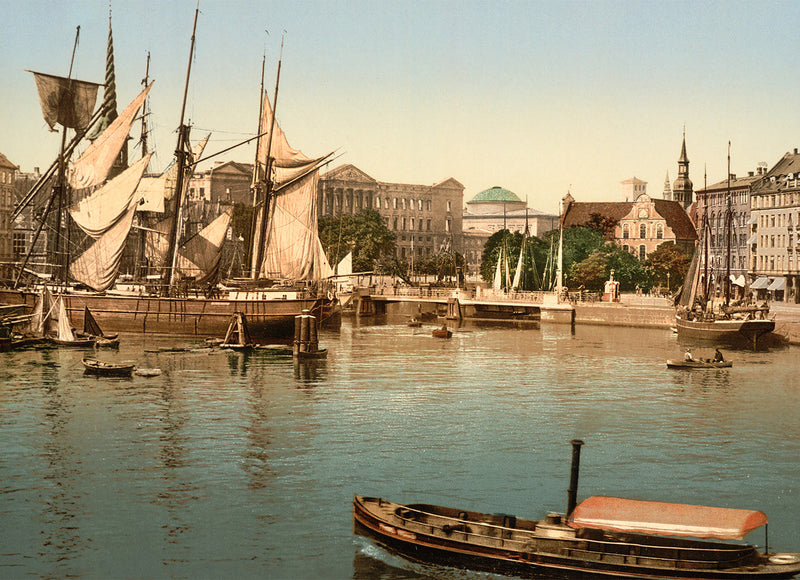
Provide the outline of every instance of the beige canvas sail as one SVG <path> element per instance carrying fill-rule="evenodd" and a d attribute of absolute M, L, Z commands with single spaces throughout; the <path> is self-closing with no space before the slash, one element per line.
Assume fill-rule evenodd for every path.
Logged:
<path fill-rule="evenodd" d="M 41 73 L 29 71 L 34 75 L 43 116 L 50 128 L 54 130 L 56 124 L 79 131 L 87 127 L 92 117 L 100 84 Z"/>
<path fill-rule="evenodd" d="M 57 309 L 56 314 L 58 321 L 57 339 L 64 341 L 74 341 L 75 338 L 65 305 L 63 297 L 59 297 L 57 300 Z"/>
<path fill-rule="evenodd" d="M 148 154 L 115 178 L 68 210 L 71 216 L 77 225 L 88 235 L 96 239 L 105 233 L 127 214 L 137 191 L 137 187 L 152 155 Z"/>
<path fill-rule="evenodd" d="M 145 230 L 145 257 L 149 266 L 152 268 L 160 269 L 166 266 L 166 256 L 169 249 L 169 232 L 171 228 L 172 218 L 167 218 L 158 222 L 152 228 Z"/>
<path fill-rule="evenodd" d="M 318 171 L 316 170 L 275 193 L 270 204 L 269 226 L 266 237 L 265 254 L 260 273 L 262 277 L 302 280 L 318 280 L 332 276 L 332 270 L 325 256 L 317 231 L 317 195 Z"/>
<path fill-rule="evenodd" d="M 98 137 L 70 167 L 67 175 L 70 186 L 74 189 L 88 188 L 98 185 L 104 181 L 128 136 L 135 117 L 142 105 L 153 84 L 152 81 L 105 130 Z"/>
<path fill-rule="evenodd" d="M 220 251 L 229 227 L 232 216 L 232 208 L 229 208 L 189 240 L 179 249 L 177 265 L 180 274 L 184 277 L 192 277 L 201 282 L 211 278 L 216 274 L 220 258 Z"/>

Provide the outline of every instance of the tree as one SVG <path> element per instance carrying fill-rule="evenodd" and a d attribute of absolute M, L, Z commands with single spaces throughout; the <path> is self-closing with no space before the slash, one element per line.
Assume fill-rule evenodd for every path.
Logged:
<path fill-rule="evenodd" d="M 619 220 L 609 216 L 604 216 L 599 213 L 590 213 L 590 216 L 586 226 L 599 232 L 607 239 L 613 240 L 614 236 L 614 231 L 619 222 Z"/>
<path fill-rule="evenodd" d="M 691 256 L 687 255 L 682 251 L 672 242 L 664 242 L 658 246 L 658 248 L 648 256 L 646 261 L 647 265 L 652 271 L 655 283 L 664 286 L 669 286 L 669 290 L 679 287 L 682 285 L 688 271 Z"/>
<path fill-rule="evenodd" d="M 329 262 L 334 266 L 351 251 L 353 254 L 353 272 L 372 271 L 381 264 L 390 265 L 394 260 L 396 237 L 385 225 L 379 213 L 372 209 L 365 209 L 356 214 L 333 217 L 326 217 L 319 220 L 319 236 Z"/>

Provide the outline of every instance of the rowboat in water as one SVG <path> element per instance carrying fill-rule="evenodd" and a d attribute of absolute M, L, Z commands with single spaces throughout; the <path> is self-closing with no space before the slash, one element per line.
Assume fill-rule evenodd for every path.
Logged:
<path fill-rule="evenodd" d="M 668 368 L 679 369 L 728 368 L 732 367 L 732 361 L 696 360 L 670 360 L 665 361 Z"/>
<path fill-rule="evenodd" d="M 112 363 L 90 358 L 83 358 L 82 362 L 85 368 L 85 373 L 107 376 L 125 376 L 130 377 L 135 369 L 135 364 L 126 362 L 124 363 Z"/>
<path fill-rule="evenodd" d="M 760 552 L 755 546 L 731 541 L 767 524 L 767 516 L 760 511 L 645 501 L 599 496 L 591 497 L 576 505 L 581 440 L 573 442 L 573 460 L 566 515 L 550 513 L 542 520 L 529 520 L 501 514 L 490 514 L 426 504 L 401 504 L 374 497 L 356 495 L 353 500 L 355 532 L 370 538 L 383 547 L 415 560 L 451 566 L 524 576 L 584 579 L 632 578 L 672 578 L 731 579 L 751 577 L 768 578 L 790 578 L 800 573 L 800 553 L 780 553 Z"/>

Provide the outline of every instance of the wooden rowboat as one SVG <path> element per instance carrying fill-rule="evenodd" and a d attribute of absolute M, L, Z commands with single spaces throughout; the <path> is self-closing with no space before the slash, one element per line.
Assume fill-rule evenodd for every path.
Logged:
<path fill-rule="evenodd" d="M 719 368 L 728 368 L 732 367 L 732 361 L 693 360 L 689 361 L 685 360 L 667 360 L 665 365 L 669 368 L 676 369 L 696 369 Z"/>
<path fill-rule="evenodd" d="M 566 516 L 550 513 L 542 520 L 528 520 L 505 514 L 491 514 L 425 504 L 401 504 L 374 497 L 355 495 L 353 503 L 355 531 L 389 550 L 417 561 L 526 577 L 567 578 L 585 580 L 620 578 L 659 579 L 663 578 L 688 579 L 790 578 L 800 573 L 800 553 L 763 553 L 753 545 L 731 541 L 767 524 L 766 514 L 759 511 L 667 503 L 598 496 L 591 497 L 576 505 L 578 470 L 581 440 L 573 443 L 573 461 Z"/>
<path fill-rule="evenodd" d="M 443 327 L 435 329 L 431 332 L 433 337 L 442 338 L 448 338 L 452 337 L 452 332 L 447 328 L 443 326 Z"/>
<path fill-rule="evenodd" d="M 135 369 L 135 364 L 127 362 L 123 363 L 111 363 L 88 358 L 84 358 L 82 362 L 85 368 L 85 373 L 108 376 L 126 376 L 130 377 Z"/>

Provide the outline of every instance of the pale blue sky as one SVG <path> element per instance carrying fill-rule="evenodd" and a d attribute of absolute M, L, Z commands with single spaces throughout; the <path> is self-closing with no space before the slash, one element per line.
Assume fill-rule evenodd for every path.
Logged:
<path fill-rule="evenodd" d="M 764 160 L 771 166 L 787 151 L 800 146 L 800 119 L 796 105 L 800 84 L 800 6 L 797 2 L 493 1 L 272 1 L 202 0 L 187 111 L 197 137 L 212 130 L 211 153 L 255 133 L 262 53 L 267 57 L 266 85 L 272 95 L 282 30 L 286 34 L 277 116 L 291 143 L 311 156 L 337 149 L 343 154 L 335 164 L 352 163 L 380 181 L 430 184 L 452 177 L 465 185 L 465 201 L 494 184 L 509 188 L 538 209 L 553 211 L 568 187 L 578 200 L 618 200 L 621 181 L 633 176 L 648 181 L 648 193 L 660 196 L 667 171 L 674 181 L 685 123 L 691 179 L 699 190 L 707 163 L 709 184 L 725 178 L 727 141 L 732 140 L 732 171 L 742 175 Z M 82 27 L 74 74 L 83 80 L 103 81 L 109 1 L 0 1 L 6 27 L 0 41 L 0 151 L 25 171 L 47 166 L 57 153 L 59 137 L 48 132 L 40 112 L 32 77 L 25 69 L 66 75 L 76 26 Z M 137 94 L 149 50 L 154 84 L 150 103 L 158 153 L 156 170 L 168 164 L 174 149 L 195 1 L 115 0 L 112 7 L 119 110 Z M 253 149 L 245 147 L 221 157 L 250 163 Z"/>

